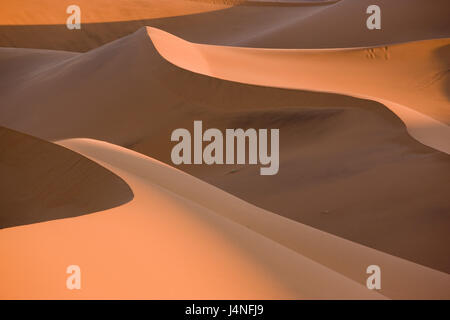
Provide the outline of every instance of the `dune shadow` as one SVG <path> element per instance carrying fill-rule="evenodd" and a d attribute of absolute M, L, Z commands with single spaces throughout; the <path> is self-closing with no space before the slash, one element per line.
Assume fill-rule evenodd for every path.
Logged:
<path fill-rule="evenodd" d="M 442 85 L 443 87 L 443 91 L 447 97 L 447 98 L 450 102 L 450 74 L 449 76 L 450 70 L 450 59 L 449 61 L 450 53 L 450 44 L 441 47 L 435 50 L 435 54 L 438 58 L 444 65 L 444 69 L 440 77 L 443 81 Z"/>
<path fill-rule="evenodd" d="M 96 163 L 68 149 L 4 127 L 0 127 L 0 229 L 58 219 L 75 217 L 116 207 L 133 200 L 133 193 L 129 186 L 118 176 Z"/>

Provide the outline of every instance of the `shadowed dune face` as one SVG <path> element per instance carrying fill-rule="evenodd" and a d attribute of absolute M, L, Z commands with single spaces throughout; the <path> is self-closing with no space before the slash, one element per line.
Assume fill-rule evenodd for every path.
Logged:
<path fill-rule="evenodd" d="M 441 72 L 434 75 L 427 84 L 428 86 L 432 85 L 436 82 L 442 86 L 442 90 L 446 95 L 449 102 L 450 100 L 450 58 L 449 60 L 450 54 L 450 44 L 437 48 L 434 52 L 436 56 L 445 66 Z"/>
<path fill-rule="evenodd" d="M 221 80 L 183 70 L 171 64 L 158 54 L 144 30 L 136 33 L 85 54 L 61 53 L 61 62 L 28 69 L 32 76 L 22 75 L 27 81 L 18 81 L 14 90 L 2 90 L 1 120 L 15 128 L 51 140 L 79 137 L 90 137 L 122 145 L 172 165 L 170 158 L 170 133 L 177 128 L 192 128 L 192 121 L 202 119 L 205 128 L 280 128 L 280 173 L 274 176 L 260 176 L 258 166 L 180 166 L 183 170 L 254 204 L 295 220 L 392 254 L 448 272 L 450 268 L 448 249 L 449 202 L 444 185 L 450 180 L 450 157 L 422 145 L 409 136 L 403 123 L 383 105 L 371 101 L 333 94 L 260 87 Z M 8 50 L 2 49 L 0 57 L 7 55 L 19 65 L 31 59 L 44 59 L 41 51 L 27 51 L 29 56 L 12 57 Z M 11 82 L 12 76 L 0 76 L 0 85 Z M 27 118 L 18 118 L 17 114 L 27 114 Z"/>
<path fill-rule="evenodd" d="M 127 184 L 120 178 L 111 172 L 92 161 L 68 149 L 0 126 L 0 228 L 5 228 L 63 218 L 74 217 L 119 206 L 133 199 L 133 193 Z"/>
<path fill-rule="evenodd" d="M 450 26 L 447 21 L 450 11 L 450 3 L 446 0 L 358 0 L 342 0 L 337 3 L 311 6 L 226 6 L 186 0 L 171 0 L 166 7 L 152 5 L 152 0 L 135 1 L 136 5 L 124 10 L 112 11 L 108 5 L 102 6 L 104 0 L 86 0 L 80 6 L 87 6 L 86 11 L 90 15 L 82 21 L 82 30 L 68 30 L 64 24 L 67 17 L 63 3 L 58 3 L 59 10 L 49 5 L 55 0 L 46 0 L 47 6 L 41 5 L 24 17 L 20 6 L 15 10 L 4 11 L 15 20 L 0 20 L 0 47 L 15 47 L 38 48 L 84 52 L 134 32 L 144 26 L 149 26 L 159 28 L 192 42 L 250 47 L 281 48 L 323 48 L 372 46 L 450 36 Z M 366 8 L 374 3 L 383 8 L 383 30 L 370 31 L 365 27 L 366 19 Z"/>

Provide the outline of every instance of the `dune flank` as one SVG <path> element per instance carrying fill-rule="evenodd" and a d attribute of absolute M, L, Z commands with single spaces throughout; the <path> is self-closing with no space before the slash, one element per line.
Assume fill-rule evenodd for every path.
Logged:
<path fill-rule="evenodd" d="M 226 80 L 257 85 L 338 93 L 375 100 L 380 99 L 405 122 L 411 135 L 423 143 L 450 154 L 450 126 L 450 108 L 446 90 L 449 64 L 447 60 L 438 58 L 437 53 L 450 50 L 450 40 L 438 40 L 379 48 L 323 50 L 298 50 L 254 49 L 193 44 L 157 29 L 149 28 L 148 32 L 159 53 L 169 61 L 178 66 L 191 71 Z M 397 109 L 403 106 L 420 112 L 408 112 L 408 108 Z M 429 136 L 424 131 L 431 128 Z M 427 115 L 433 115 L 436 120 Z M 416 129 L 421 132 L 416 134 Z"/>
<path fill-rule="evenodd" d="M 110 168 L 119 167 L 125 163 L 129 165 L 128 170 L 180 196 L 188 199 L 210 210 L 223 217 L 235 222 L 284 246 L 365 286 L 366 278 L 361 272 L 370 262 L 377 261 L 383 270 L 384 286 L 380 292 L 385 296 L 396 299 L 410 299 L 416 297 L 446 297 L 449 293 L 448 287 L 450 276 L 446 273 L 437 271 L 360 245 L 334 236 L 258 208 L 178 170 L 136 153 L 101 142 L 97 142 L 84 139 L 73 139 L 57 142 L 62 145 L 72 149 Z M 294 277 L 301 277 L 303 268 L 298 267 Z M 124 160 L 116 152 L 127 153 L 128 162 Z M 104 153 L 105 149 L 110 151 L 115 150 L 114 157 Z M 414 278 L 414 285 L 410 282 Z"/>
<path fill-rule="evenodd" d="M 76 153 L 54 144 L 2 127 L 0 131 L 0 228 L 5 228 L 51 220 L 78 216 L 104 210 L 124 204 L 133 198 L 133 193 L 126 183 L 117 176 L 104 168 Z"/>
<path fill-rule="evenodd" d="M 130 148 L 170 164 L 170 133 L 177 128 L 191 128 L 194 120 L 203 120 L 205 127 L 224 128 L 281 128 L 280 152 L 281 170 L 277 176 L 262 178 L 254 166 L 180 166 L 181 169 L 247 201 L 281 215 L 385 252 L 447 272 L 450 268 L 450 262 L 447 247 L 450 204 L 444 186 L 449 180 L 449 157 L 424 146 L 410 138 L 402 122 L 381 103 L 329 93 L 271 88 L 227 81 L 195 73 L 175 66 L 160 56 L 144 28 L 136 33 L 84 54 L 36 50 L 0 49 L 0 59 L 8 70 L 0 76 L 0 88 L 3 99 L 0 103 L 0 120 L 2 124 L 50 140 L 85 137 L 103 140 Z"/>
<path fill-rule="evenodd" d="M 33 11 L 29 12 L 19 5 L 23 1 L 5 2 L 4 6 L 5 18 L 0 19 L 0 40 L 0 47 L 21 47 L 85 52 L 132 33 L 144 26 L 150 26 L 164 30 L 192 42 L 210 44 L 265 48 L 338 48 L 376 46 L 436 38 L 448 38 L 450 34 L 448 19 L 450 5 L 447 0 L 398 0 L 394 2 L 389 0 L 342 0 L 336 3 L 322 3 L 313 6 L 283 5 L 247 5 L 227 6 L 217 3 L 198 2 L 187 0 L 173 0 L 167 1 L 149 0 L 133 1 L 130 6 L 124 7 L 124 1 L 116 2 L 117 6 L 105 5 L 105 0 L 82 1 L 81 6 L 87 17 L 82 19 L 83 29 L 73 31 L 66 29 L 65 22 L 68 16 L 65 12 L 64 1 L 45 0 L 37 2 L 27 2 Z M 374 31 L 366 29 L 367 7 L 374 4 L 379 5 L 382 9 L 383 20 L 382 29 Z M 36 32 L 42 36 L 35 37 Z M 52 24 L 45 23 L 52 20 Z"/>
<path fill-rule="evenodd" d="M 91 155 L 110 162 L 104 165 L 127 180 L 136 196 L 129 204 L 87 216 L 0 230 L 1 279 L 2 287 L 0 295 L 3 299 L 93 298 L 134 299 L 220 299 L 296 299 L 327 298 L 384 299 L 379 293 L 367 290 L 364 286 L 245 227 L 221 216 L 211 209 L 182 194 L 174 193 L 170 188 L 180 186 L 177 176 L 182 173 L 134 152 L 106 143 L 80 139 L 61 143 Z M 72 264 L 76 264 L 86 271 L 81 290 L 71 291 L 65 288 L 65 269 Z M 153 179 L 169 172 L 171 177 L 163 187 Z M 224 193 L 204 184 L 204 191 L 220 197 L 227 197 Z M 438 287 L 436 294 L 443 294 Z M 183 179 L 194 179 L 186 175 Z"/>
<path fill-rule="evenodd" d="M 68 6 L 75 4 L 81 9 L 83 23 L 100 23 L 138 20 L 185 15 L 215 10 L 219 10 L 229 6 L 219 4 L 211 5 L 206 2 L 202 3 L 194 1 L 180 0 L 114 0 L 114 4 L 107 0 L 77 0 L 76 2 L 69 0 L 16 0 L 12 1 L 2 1 L 0 4 L 0 25 L 4 26 L 9 25 L 65 25 L 69 14 L 65 13 Z"/>
<path fill-rule="evenodd" d="M 2 230 L 0 234 L 1 243 L 11 243 L 0 247 L 2 256 L 7 258 L 1 265 L 6 291 L 4 297 L 61 298 L 205 298 L 336 298 L 377 299 L 386 297 L 365 288 L 362 274 L 368 261 L 376 261 L 383 267 L 386 285 L 382 290 L 384 296 L 397 298 L 448 297 L 448 275 L 403 260 L 324 233 L 257 208 L 177 170 L 139 154 L 107 143 L 84 139 L 75 139 L 59 142 L 71 148 L 98 162 L 122 177 L 132 187 L 135 197 L 129 204 L 91 215 Z M 87 270 L 85 284 L 81 291 L 71 292 L 63 287 L 65 265 L 74 263 Z M 15 269 L 19 264 L 24 270 L 20 282 Z M 33 267 L 22 264 L 23 259 L 33 263 Z M 40 239 L 39 247 L 31 245 L 35 239 Z M 96 233 L 100 226 L 102 230 L 101 238 Z M 83 239 L 77 236 L 83 229 Z"/>
<path fill-rule="evenodd" d="M 112 3 L 108 0 L 79 0 L 75 2 L 70 0 L 14 0 L 14 1 L 0 1 L 0 46 L 7 47 L 19 47 L 76 51 L 86 51 L 129 34 L 146 25 L 146 21 L 219 10 L 230 7 L 226 5 L 205 3 L 185 0 L 116 0 Z M 82 26 L 81 30 L 67 30 L 66 23 L 69 15 L 66 11 L 69 5 L 77 5 L 81 11 L 81 20 Z"/>

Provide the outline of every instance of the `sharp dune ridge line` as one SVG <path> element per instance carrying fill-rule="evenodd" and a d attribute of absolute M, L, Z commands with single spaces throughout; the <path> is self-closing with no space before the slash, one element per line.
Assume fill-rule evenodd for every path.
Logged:
<path fill-rule="evenodd" d="M 132 201 L 122 206 L 85 216 L 5 229 L 0 232 L 0 253 L 3 258 L 0 265 L 2 289 L 0 296 L 5 299 L 91 298 L 142 299 L 203 299 L 207 298 L 238 299 L 414 299 L 449 299 L 450 275 L 363 246 L 334 236 L 258 208 L 165 164 L 130 150 L 104 142 L 90 139 L 69 139 L 57 143 L 98 163 L 119 176 L 130 186 L 135 196 Z M 64 287 L 64 267 L 76 262 L 85 270 L 82 290 L 74 294 Z M 365 288 L 365 267 L 374 261 L 383 269 L 383 287 L 380 293 Z M 16 270 L 19 264 L 22 271 L 19 275 Z M 25 258 L 29 263 L 21 264 Z"/>
<path fill-rule="evenodd" d="M 128 185 L 117 176 L 96 163 L 89 160 L 75 152 L 46 141 L 2 127 L 0 127 L 0 229 L 51 220 L 78 216 L 116 207 L 131 200 L 133 195 Z M 95 193 L 95 197 L 91 196 Z"/>
<path fill-rule="evenodd" d="M 361 59 L 377 59 L 373 48 L 355 49 L 260 49 L 217 46 L 191 43 L 161 30 L 154 28 L 147 28 L 149 36 L 161 56 L 178 67 L 201 74 L 225 80 L 256 85 L 344 94 L 359 98 L 371 99 L 383 104 L 393 112 L 405 123 L 410 134 L 421 143 L 450 155 L 450 128 L 445 122 L 450 123 L 449 103 L 443 92 L 439 91 L 438 100 L 433 100 L 433 104 L 439 107 L 438 111 L 444 113 L 442 122 L 426 114 L 428 105 L 427 100 L 431 98 L 423 93 L 413 101 L 407 87 L 391 88 L 398 79 L 392 79 L 388 69 L 396 66 L 385 62 L 390 59 L 388 49 L 380 48 L 382 63 L 368 62 Z M 393 52 L 397 48 L 422 45 L 437 48 L 450 45 L 450 40 L 444 39 L 417 43 L 398 45 L 394 47 Z M 403 101 L 410 101 L 409 105 L 402 104 Z M 351 72 L 345 68 L 352 68 Z"/>
<path fill-rule="evenodd" d="M 89 271 L 89 284 L 75 297 L 82 298 L 117 298 L 286 298 L 290 299 L 335 298 L 377 299 L 390 298 L 449 298 L 449 275 L 377 251 L 300 224 L 253 206 L 178 170 L 138 153 L 104 142 L 87 139 L 69 139 L 58 143 L 97 162 L 121 177 L 129 184 L 135 196 L 131 202 L 122 206 L 87 216 L 6 229 L 0 232 L 0 243 L 14 244 L 0 247 L 2 256 L 7 258 L 1 266 L 3 282 L 8 290 L 4 298 L 68 298 L 70 293 L 55 280 L 53 273 L 67 261 L 76 260 Z M 380 294 L 365 288 L 364 266 L 375 260 L 383 269 L 384 286 Z M 26 268 L 19 281 L 13 267 L 33 250 L 34 263 Z M 40 238 L 39 247 L 30 248 L 30 243 Z M 38 289 L 44 282 L 47 287 L 45 293 Z M 178 259 L 183 260 L 183 269 L 177 264 Z M 101 251 L 101 260 L 93 259 Z M 98 228 L 103 229 L 99 239 Z M 120 272 L 121 278 L 114 278 Z"/>
<path fill-rule="evenodd" d="M 386 299 L 383 295 L 367 289 L 362 285 L 245 227 L 222 216 L 215 211 L 223 205 L 241 207 L 245 202 L 231 198 L 223 192 L 163 164 L 127 149 L 103 142 L 86 139 L 76 139 L 59 142 L 64 146 L 80 152 L 124 178 L 131 187 L 135 195 L 134 199 L 128 204 L 77 219 L 67 219 L 5 229 L 0 232 L 0 252 L 2 259 L 0 276 L 2 285 L 0 298 L 39 299 L 57 298 L 174 299 L 308 299 L 321 298 Z M 85 281 L 82 290 L 74 294 L 64 287 L 64 265 L 77 262 L 85 271 Z M 208 207 L 189 198 L 194 186 L 206 198 L 226 201 L 226 203 L 212 201 Z M 191 183 L 195 185 L 185 189 L 187 195 L 177 189 L 180 184 L 187 186 Z M 21 264 L 22 259 L 27 259 L 29 263 Z M 21 265 L 21 274 L 15 269 Z M 424 272 L 433 276 L 433 271 Z"/>
<path fill-rule="evenodd" d="M 255 232 L 295 252 L 301 256 L 312 260 L 364 286 L 367 278 L 363 270 L 374 261 L 382 268 L 384 285 L 381 292 L 384 296 L 395 299 L 409 299 L 450 298 L 450 274 L 434 270 L 329 234 L 256 207 L 200 180 L 170 166 L 133 151 L 104 142 L 88 139 L 68 139 L 57 143 L 79 153 L 101 164 L 121 176 L 115 169 L 119 169 L 143 178 L 148 182 L 156 185 L 213 212 L 219 216 L 245 227 L 250 232 Z M 295 266 L 294 277 L 301 277 L 310 272 L 301 266 Z M 309 296 L 301 291 L 307 289 L 299 285 L 299 296 Z M 324 293 L 323 289 L 315 288 L 324 294 L 323 298 L 334 293 Z M 127 182 L 127 173 L 121 177 Z M 277 270 L 276 274 L 280 275 L 284 270 Z M 323 282 L 318 282 L 317 286 L 322 286 Z M 414 285 L 410 283 L 414 278 Z M 300 282 L 304 281 L 303 277 Z"/>
<path fill-rule="evenodd" d="M 106 181 L 102 195 L 116 189 L 113 202 L 104 202 L 99 210 L 100 197 L 87 199 L 98 208 L 91 215 L 92 207 L 62 219 L 0 229 L 0 298 L 135 299 L 450 299 L 450 282 L 448 252 L 448 204 L 445 193 L 450 146 L 449 70 L 450 32 L 445 13 L 450 7 L 444 0 L 395 0 L 376 0 L 383 9 L 383 31 L 369 31 L 364 28 L 365 10 L 372 0 L 311 1 L 279 0 L 115 0 L 81 0 L 83 29 L 69 34 L 65 27 L 67 0 L 19 0 L 0 2 L 0 45 L 86 52 L 82 53 L 33 49 L 0 48 L 0 124 L 56 143 L 34 139 L 33 154 L 50 147 L 67 148 L 91 169 L 89 177 L 98 182 Z M 279 126 L 285 135 L 282 171 L 274 180 L 257 180 L 246 166 L 229 175 L 224 167 L 180 167 L 186 173 L 155 159 L 168 163 L 170 130 L 187 127 L 202 117 L 206 126 L 219 128 Z M 65 270 L 69 264 L 81 265 L 83 290 L 67 291 Z M 375 264 L 382 268 L 382 290 L 373 292 L 366 288 L 366 267 Z M 60 157 L 49 164 L 65 168 Z M 20 155 L 28 160 L 25 145 L 21 145 Z M 87 195 L 97 185 L 90 182 Z M 92 160 L 101 166 L 92 171 Z M 408 14 L 399 18 L 408 4 Z M 84 188 L 77 179 L 74 188 Z M 41 193 L 52 193 L 51 189 L 42 188 Z M 287 211 L 282 201 L 293 207 Z"/>

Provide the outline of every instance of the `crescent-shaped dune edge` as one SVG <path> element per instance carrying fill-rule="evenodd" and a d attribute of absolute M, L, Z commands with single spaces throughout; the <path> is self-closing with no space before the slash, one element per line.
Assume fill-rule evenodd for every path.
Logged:
<path fill-rule="evenodd" d="M 121 177 L 130 185 L 135 195 L 134 199 L 125 205 L 86 216 L 5 229 L 0 232 L 1 277 L 3 288 L 1 298 L 151 298 L 162 299 L 221 298 L 248 299 L 285 298 L 289 299 L 336 298 L 374 299 L 393 298 L 449 298 L 449 275 L 351 242 L 287 219 L 249 204 L 178 170 L 136 152 L 104 142 L 88 139 L 69 139 L 58 143 L 97 162 Z M 65 267 L 75 263 L 85 270 L 84 287 L 75 294 L 65 288 Z M 385 285 L 379 294 L 365 287 L 365 268 L 373 262 L 381 266 Z"/>
<path fill-rule="evenodd" d="M 68 149 L 47 141 L 0 126 L 0 229 L 52 220 L 79 216 L 116 207 L 128 202 L 133 198 L 133 193 L 127 184 L 115 174 L 94 162 Z"/>
<path fill-rule="evenodd" d="M 441 84 L 429 79 L 432 75 L 445 73 L 447 66 L 432 59 L 435 50 L 450 47 L 450 39 L 441 39 L 376 48 L 326 49 L 263 49 L 208 45 L 191 43 L 159 29 L 148 27 L 147 31 L 152 42 L 161 56 L 178 67 L 197 73 L 220 79 L 255 85 L 343 94 L 359 98 L 374 100 L 383 104 L 398 116 L 406 125 L 409 133 L 418 141 L 437 150 L 450 154 L 450 116 L 449 103 Z M 439 120 L 432 117 L 426 113 L 442 114 Z M 416 79 L 413 84 L 405 79 Z M 429 106 L 432 101 L 434 110 Z M 432 90 L 434 96 L 429 95 Z"/>

